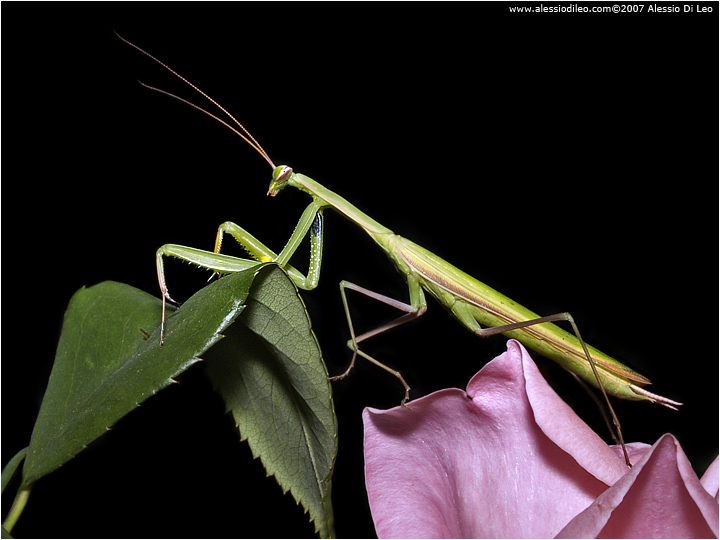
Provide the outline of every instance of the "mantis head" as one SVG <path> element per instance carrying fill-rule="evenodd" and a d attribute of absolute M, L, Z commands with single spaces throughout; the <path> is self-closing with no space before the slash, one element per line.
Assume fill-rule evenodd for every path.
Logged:
<path fill-rule="evenodd" d="M 273 197 L 285 187 L 293 173 L 292 167 L 281 165 L 274 168 L 271 182 L 267 194 Z"/>

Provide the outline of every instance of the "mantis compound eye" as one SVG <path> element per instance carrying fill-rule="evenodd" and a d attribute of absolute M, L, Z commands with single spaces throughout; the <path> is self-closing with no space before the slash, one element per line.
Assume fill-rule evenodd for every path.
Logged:
<path fill-rule="evenodd" d="M 281 166 L 276 169 L 280 169 L 280 171 L 277 178 L 278 182 L 283 181 L 281 182 L 286 182 L 289 177 L 292 173 L 292 169 L 288 166 Z"/>
<path fill-rule="evenodd" d="M 293 173 L 292 167 L 282 165 L 275 168 L 273 172 L 273 177 L 267 194 L 273 197 L 286 186 L 288 181 Z"/>

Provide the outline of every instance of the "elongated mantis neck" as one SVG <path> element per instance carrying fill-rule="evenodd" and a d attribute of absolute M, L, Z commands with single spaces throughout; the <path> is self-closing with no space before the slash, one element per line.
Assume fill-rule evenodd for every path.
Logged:
<path fill-rule="evenodd" d="M 323 207 L 330 207 L 365 230 L 368 234 L 381 243 L 377 235 L 390 235 L 394 232 L 370 217 L 344 198 L 323 186 L 316 181 L 302 174 L 294 173 L 288 166 L 278 166 L 274 171 L 269 193 L 273 196 L 287 184 L 307 193 L 321 203 Z"/>

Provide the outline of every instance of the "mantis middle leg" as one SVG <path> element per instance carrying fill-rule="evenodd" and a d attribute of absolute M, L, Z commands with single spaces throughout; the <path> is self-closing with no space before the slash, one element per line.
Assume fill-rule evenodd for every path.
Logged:
<path fill-rule="evenodd" d="M 375 359 L 360 349 L 358 344 L 363 341 L 378 334 L 411 321 L 425 313 L 427 305 L 422 289 L 414 278 L 409 278 L 408 282 L 410 293 L 410 304 L 405 303 L 387 296 L 374 292 L 345 280 L 340 283 L 340 290 L 351 338 L 346 345 L 354 352 L 350 364 L 345 373 L 329 378 L 333 381 L 341 380 L 347 376 L 354 366 L 358 355 L 397 377 L 405 388 L 405 395 L 401 402 L 401 406 L 405 407 L 405 403 L 408 401 L 410 388 L 400 373 Z M 352 290 L 404 312 L 406 314 L 356 337 L 346 294 L 346 289 Z"/>

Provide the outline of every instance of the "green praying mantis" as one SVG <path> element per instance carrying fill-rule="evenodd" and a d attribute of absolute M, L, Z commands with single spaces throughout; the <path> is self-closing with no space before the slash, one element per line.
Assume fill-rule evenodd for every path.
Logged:
<path fill-rule="evenodd" d="M 266 160 L 274 172 L 267 194 L 273 197 L 288 186 L 305 192 L 311 199 L 284 248 L 278 254 L 234 222 L 225 222 L 219 227 L 213 252 L 174 244 L 165 244 L 156 253 L 157 276 L 163 299 L 161 330 L 161 347 L 165 337 L 165 301 L 175 302 L 169 294 L 164 271 L 163 257 L 174 257 L 210 270 L 216 275 L 242 271 L 261 262 L 273 262 L 284 268 L 297 287 L 310 291 L 318 286 L 323 252 L 323 211 L 333 209 L 366 232 L 387 256 L 407 282 L 409 302 L 402 302 L 346 281 L 340 282 L 340 291 L 350 335 L 348 346 L 353 354 L 347 371 L 330 379 L 338 380 L 348 376 L 359 355 L 397 377 L 405 389 L 402 406 L 408 401 L 410 388 L 399 372 L 383 364 L 362 350 L 359 345 L 367 339 L 420 317 L 428 309 L 425 293 L 429 294 L 459 322 L 476 335 L 484 337 L 500 334 L 516 339 L 529 348 L 555 361 L 576 376 L 599 388 L 607 404 L 626 462 L 630 466 L 620 424 L 608 398 L 608 393 L 626 400 L 647 400 L 676 410 L 680 403 L 642 389 L 651 381 L 625 365 L 584 342 L 572 316 L 566 312 L 542 317 L 462 271 L 423 247 L 399 235 L 376 221 L 345 199 L 314 180 L 284 165 L 276 166 L 258 142 L 231 114 L 201 90 L 153 56 L 118 35 L 126 43 L 149 57 L 201 94 L 228 117 L 239 129 L 189 101 L 157 88 L 142 84 L 146 87 L 177 99 L 205 113 L 235 132 Z M 404 312 L 398 318 L 360 335 L 356 335 L 347 298 L 349 289 Z M 307 236 L 310 242 L 309 266 L 306 275 L 288 262 Z M 249 260 L 220 253 L 226 233 L 234 238 L 253 259 Z M 572 328 L 572 334 L 552 323 L 566 321 Z"/>

